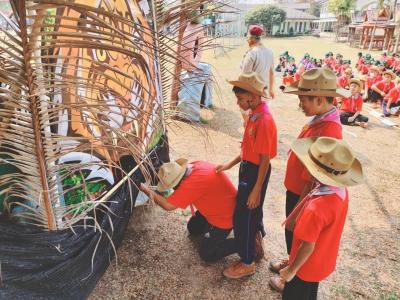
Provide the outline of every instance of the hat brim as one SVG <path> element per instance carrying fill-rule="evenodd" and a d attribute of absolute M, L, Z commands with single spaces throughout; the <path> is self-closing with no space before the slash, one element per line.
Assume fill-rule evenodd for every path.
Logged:
<path fill-rule="evenodd" d="M 356 158 L 354 161 L 349 171 L 344 174 L 339 175 L 335 175 L 328 172 L 321 168 L 316 164 L 311 159 L 308 152 L 311 146 L 319 137 L 309 137 L 311 138 L 299 139 L 292 144 L 291 148 L 294 153 L 308 170 L 312 176 L 322 183 L 326 185 L 334 186 L 339 187 L 354 186 L 360 184 L 364 182 L 364 178 L 361 164 Z"/>
<path fill-rule="evenodd" d="M 181 166 L 181 171 L 177 177 L 171 184 L 167 186 L 162 184 L 162 183 L 160 180 L 159 182 L 156 189 L 160 192 L 164 192 L 175 187 L 182 179 L 186 172 L 186 171 L 188 164 L 188 160 L 183 158 L 179 158 L 181 159 L 177 159 L 175 162 Z"/>
<path fill-rule="evenodd" d="M 382 73 L 384 74 L 382 75 L 390 75 L 392 80 L 394 80 L 396 78 L 396 74 L 390 71 L 386 71 Z"/>
<path fill-rule="evenodd" d="M 298 86 L 299 82 L 299 80 L 285 88 L 284 93 L 289 94 L 301 95 L 310 96 L 315 96 L 336 97 L 350 97 L 352 93 L 348 90 L 342 88 L 338 88 L 335 90 L 313 90 L 307 91 L 299 90 Z"/>
<path fill-rule="evenodd" d="M 262 97 L 267 97 L 267 96 L 264 90 L 262 92 L 256 89 L 249 84 L 245 82 L 234 80 L 227 80 L 228 83 L 234 86 L 236 86 L 245 90 L 253 94 L 255 94 Z"/>

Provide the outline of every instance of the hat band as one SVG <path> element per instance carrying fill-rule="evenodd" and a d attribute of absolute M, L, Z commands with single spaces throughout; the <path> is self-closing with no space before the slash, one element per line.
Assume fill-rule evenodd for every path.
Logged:
<path fill-rule="evenodd" d="M 314 157 L 310 150 L 309 149 L 308 153 L 312 161 L 321 168 L 325 171 L 336 176 L 339 175 L 347 174 L 348 170 L 343 171 L 339 171 L 329 167 L 322 163 Z"/>
<path fill-rule="evenodd" d="M 336 89 L 311 89 L 303 88 L 299 87 L 298 90 L 301 91 L 310 91 L 314 92 L 325 91 L 336 92 Z"/>

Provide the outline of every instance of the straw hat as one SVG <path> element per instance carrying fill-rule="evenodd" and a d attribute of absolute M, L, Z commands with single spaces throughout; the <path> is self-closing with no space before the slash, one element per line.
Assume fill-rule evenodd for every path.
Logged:
<path fill-rule="evenodd" d="M 352 75 L 352 73 L 353 73 L 351 68 L 346 68 L 344 72 L 346 75 Z"/>
<path fill-rule="evenodd" d="M 363 84 L 361 80 L 354 78 L 349 81 L 349 85 L 352 83 L 354 83 L 358 85 L 360 89 L 363 89 Z"/>
<path fill-rule="evenodd" d="M 349 97 L 351 93 L 347 90 L 342 88 L 338 88 L 337 83 L 337 78 L 334 72 L 327 68 L 316 68 L 307 71 L 302 74 L 299 81 L 294 82 L 288 87 L 284 91 L 284 93 L 300 95 L 318 96 L 333 97 Z"/>
<path fill-rule="evenodd" d="M 383 76 L 388 75 L 390 75 L 392 80 L 394 80 L 396 78 L 396 74 L 392 71 L 391 70 L 387 70 L 383 72 Z"/>
<path fill-rule="evenodd" d="M 308 170 L 313 177 L 323 184 L 338 187 L 353 186 L 362 183 L 364 180 L 362 168 L 361 164 L 354 156 L 353 152 L 345 141 L 327 137 L 309 137 L 311 138 L 299 139 L 292 144 L 291 148 L 296 155 Z"/>
<path fill-rule="evenodd" d="M 245 90 L 253 94 L 260 95 L 258 96 L 266 97 L 266 95 L 264 91 L 265 87 L 265 84 L 258 74 L 255 72 L 251 72 L 253 73 L 242 73 L 237 80 L 232 80 L 227 82 L 231 84 L 231 85 L 236 86 Z"/>
<path fill-rule="evenodd" d="M 157 175 L 159 179 L 159 182 L 157 186 L 157 191 L 163 192 L 169 189 L 173 188 L 180 182 L 184 175 L 186 171 L 188 163 L 187 159 L 180 158 L 173 162 L 164 163 L 159 170 Z"/>

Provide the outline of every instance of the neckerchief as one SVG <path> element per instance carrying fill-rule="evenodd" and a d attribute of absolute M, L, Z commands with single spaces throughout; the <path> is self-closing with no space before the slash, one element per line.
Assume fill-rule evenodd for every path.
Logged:
<path fill-rule="evenodd" d="M 332 122 L 336 123 L 340 125 L 341 124 L 340 119 L 340 114 L 339 110 L 335 107 L 334 107 L 325 113 L 314 117 L 311 121 L 304 125 L 301 132 L 298 137 L 298 139 L 299 139 L 303 138 L 306 133 L 310 128 L 320 126 L 322 123 L 327 122 Z M 289 149 L 288 154 L 292 153 L 291 152 L 291 149 Z M 319 136 L 319 134 L 316 135 Z"/>
<path fill-rule="evenodd" d="M 311 200 L 316 197 L 324 195 L 328 195 L 335 194 L 344 201 L 346 198 L 346 189 L 344 188 L 335 187 L 321 184 L 318 181 L 314 189 L 298 203 L 290 215 L 286 219 L 282 224 L 287 230 L 293 231 L 295 226 L 296 221 L 301 212 L 306 208 Z"/>

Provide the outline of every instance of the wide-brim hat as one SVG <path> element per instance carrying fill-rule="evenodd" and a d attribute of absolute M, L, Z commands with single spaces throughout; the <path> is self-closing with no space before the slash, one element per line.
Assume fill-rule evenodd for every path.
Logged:
<path fill-rule="evenodd" d="M 173 162 L 165 163 L 161 166 L 159 172 L 158 170 L 157 177 L 159 178 L 159 182 L 156 189 L 160 192 L 163 192 L 173 188 L 178 185 L 178 184 L 182 179 L 186 172 L 188 164 L 188 159 L 180 158 Z"/>
<path fill-rule="evenodd" d="M 354 156 L 350 148 L 345 141 L 327 137 L 309 137 L 311 138 L 299 139 L 292 144 L 291 149 L 307 169 L 313 177 L 323 184 L 332 186 L 341 187 L 352 186 L 360 184 L 364 182 L 363 170 L 360 162 Z"/>
<path fill-rule="evenodd" d="M 352 82 L 353 83 L 357 84 L 360 88 L 361 89 L 363 89 L 363 83 L 360 79 L 352 78 L 349 82 L 349 86 Z"/>
<path fill-rule="evenodd" d="M 267 97 L 266 93 L 265 92 L 265 87 L 266 83 L 264 83 L 264 82 L 256 72 L 251 72 L 253 73 L 243 73 L 239 75 L 238 79 L 234 80 L 227 80 L 228 83 L 232 85 L 243 89 L 253 94 L 255 94 L 263 97 Z"/>
<path fill-rule="evenodd" d="M 289 86 L 285 88 L 284 93 L 308 96 L 314 96 L 337 97 L 349 97 L 351 94 L 349 90 L 344 89 L 337 86 L 337 78 L 334 72 L 327 68 L 315 68 L 305 72 L 301 75 L 300 80 L 293 83 Z"/>
<path fill-rule="evenodd" d="M 383 72 L 383 76 L 386 75 L 390 75 L 392 80 L 394 80 L 396 78 L 396 74 L 392 71 L 391 70 L 387 70 Z"/>

